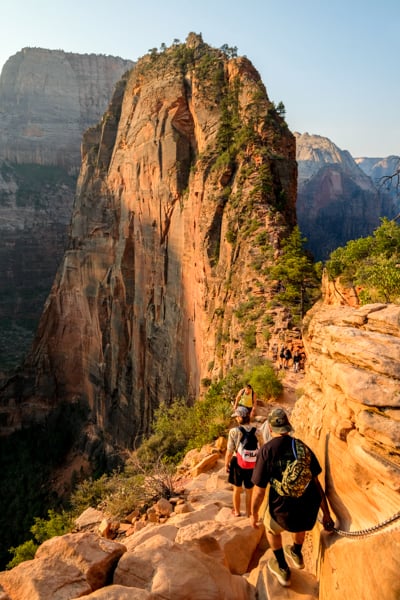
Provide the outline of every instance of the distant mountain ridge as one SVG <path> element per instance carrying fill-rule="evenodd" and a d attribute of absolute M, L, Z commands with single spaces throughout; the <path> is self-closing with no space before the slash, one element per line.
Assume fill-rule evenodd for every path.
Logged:
<path fill-rule="evenodd" d="M 64 167 L 77 173 L 80 166 L 80 146 L 83 133 L 88 127 L 94 125 L 107 108 L 116 83 L 124 73 L 134 65 L 133 61 L 126 60 L 121 58 L 94 54 L 80 54 L 40 48 L 24 48 L 11 57 L 4 65 L 0 78 L 0 159 L 17 163 L 50 164 Z"/>
<path fill-rule="evenodd" d="M 381 177 L 392 174 L 399 163 L 400 157 L 376 158 L 369 159 L 363 158 L 354 159 L 348 151 L 339 149 L 330 139 L 317 135 L 295 133 L 296 141 L 296 158 L 298 165 L 298 191 L 296 207 L 298 224 L 303 234 L 308 240 L 307 244 L 316 260 L 325 260 L 333 250 L 340 246 L 344 246 L 349 240 L 370 235 L 380 222 L 380 218 L 384 216 L 392 219 L 398 212 L 399 200 L 395 189 L 388 190 L 378 184 Z"/>
<path fill-rule="evenodd" d="M 360 167 L 373 181 L 378 182 L 379 178 L 387 175 L 393 173 L 398 166 L 400 157 L 395 155 L 391 155 L 385 158 L 355 157 L 354 160 Z"/>

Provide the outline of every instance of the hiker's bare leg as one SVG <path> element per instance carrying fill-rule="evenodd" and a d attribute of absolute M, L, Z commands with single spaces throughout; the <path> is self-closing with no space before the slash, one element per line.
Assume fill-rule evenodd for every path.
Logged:
<path fill-rule="evenodd" d="M 240 505 L 242 488 L 237 486 L 234 486 L 233 495 L 233 508 L 235 513 L 238 514 L 240 513 Z"/>
<path fill-rule="evenodd" d="M 266 533 L 267 539 L 271 549 L 274 551 L 274 550 L 278 550 L 282 548 L 282 537 L 280 533 L 278 534 L 273 534 L 267 531 Z"/>
<path fill-rule="evenodd" d="M 305 532 L 297 532 L 292 534 L 293 543 L 302 545 L 304 543 L 305 537 Z"/>
<path fill-rule="evenodd" d="M 247 489 L 245 490 L 246 498 L 246 513 L 249 518 L 251 514 L 251 509 L 252 491 L 252 487 L 251 489 Z"/>

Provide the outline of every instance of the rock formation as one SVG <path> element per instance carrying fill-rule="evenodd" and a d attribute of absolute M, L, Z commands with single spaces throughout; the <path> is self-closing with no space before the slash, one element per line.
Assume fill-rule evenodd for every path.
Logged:
<path fill-rule="evenodd" d="M 367 175 L 347 151 L 342 151 L 328 139 L 321 136 L 295 133 L 296 139 L 296 155 L 299 170 L 298 183 L 298 193 L 296 207 L 298 224 L 302 233 L 308 240 L 307 246 L 317 260 L 326 260 L 330 252 L 340 246 L 344 246 L 348 241 L 369 235 L 380 225 L 379 218 L 385 216 L 392 218 L 398 212 L 396 199 Z"/>
<path fill-rule="evenodd" d="M 163 400 L 168 402 L 176 396 L 197 397 L 203 378 L 222 374 L 246 353 L 246 343 L 263 353 L 266 342 L 261 327 L 254 328 L 254 317 L 265 310 L 271 294 L 267 268 L 279 251 L 279 242 L 295 221 L 296 170 L 294 138 L 267 96 L 257 71 L 246 58 L 230 58 L 220 50 L 213 50 L 193 33 L 186 44 L 175 45 L 160 54 L 146 55 L 120 83 L 100 124 L 86 133 L 82 144 L 83 160 L 71 226 L 70 244 L 45 307 L 34 346 L 23 373 L 3 393 L 8 409 L 3 408 L 3 424 L 14 429 L 43 415 L 43 405 L 52 406 L 65 402 L 88 408 L 90 427 L 81 445 L 88 444 L 87 438 L 101 440 L 102 448 L 129 447 L 149 429 L 154 408 Z M 243 317 L 236 314 L 246 306 Z M 12 408 L 17 401 L 18 413 Z"/>
<path fill-rule="evenodd" d="M 20 164 L 58 165 L 77 172 L 80 164 L 80 145 L 83 131 L 97 122 L 109 103 L 115 84 L 124 72 L 133 67 L 133 62 L 122 58 L 92 54 L 85 55 L 38 48 L 25 48 L 9 59 L 4 65 L 0 79 L 0 159 Z"/>
<path fill-rule="evenodd" d="M 315 306 L 309 313 L 305 322 L 303 340 L 307 355 L 307 373 L 302 385 L 303 394 L 296 404 L 292 416 L 297 432 L 315 451 L 326 468 L 326 488 L 331 505 L 337 517 L 337 527 L 344 532 L 362 532 L 354 537 L 329 536 L 323 540 L 322 563 L 318 560 L 319 544 L 315 539 L 315 562 L 321 582 L 319 600 L 352 599 L 360 598 L 371 600 L 379 596 L 388 600 L 399 598 L 400 537 L 399 520 L 375 531 L 375 527 L 397 514 L 399 518 L 400 474 L 400 307 L 392 305 L 369 305 L 357 308 L 324 304 Z"/>
<path fill-rule="evenodd" d="M 33 48 L 26 48 L 6 61 L 0 79 L 0 273 L 0 370 L 17 366 L 30 346 L 47 296 L 66 247 L 78 172 L 81 162 L 80 148 L 83 131 L 98 121 L 110 101 L 115 84 L 126 70 L 133 66 L 132 62 L 109 56 L 83 55 Z"/>

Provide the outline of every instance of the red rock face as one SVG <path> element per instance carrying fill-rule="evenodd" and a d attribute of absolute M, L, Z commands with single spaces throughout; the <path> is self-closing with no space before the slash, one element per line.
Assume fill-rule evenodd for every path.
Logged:
<path fill-rule="evenodd" d="M 315 561 L 317 554 L 323 557 L 319 573 L 321 579 L 320 598 L 324 600 L 371 598 L 377 594 L 392 600 L 399 597 L 398 574 L 400 563 L 400 534 L 397 520 L 385 527 L 373 529 L 399 513 L 400 470 L 399 451 L 400 430 L 399 409 L 400 405 L 399 368 L 400 346 L 400 307 L 395 305 L 369 304 L 358 308 L 322 304 L 314 306 L 305 319 L 303 340 L 307 356 L 307 371 L 302 386 L 302 395 L 296 403 L 291 417 L 297 435 L 306 441 L 316 453 L 324 470 L 324 482 L 337 527 L 344 534 L 320 537 L 318 529 L 313 532 Z M 377 559 L 371 562 L 368 557 L 376 553 L 377 543 L 381 550 Z M 347 532 L 360 532 L 352 537 L 345 537 Z"/>
<path fill-rule="evenodd" d="M 170 402 L 174 397 L 197 397 L 203 378 L 222 374 L 246 354 L 245 341 L 247 322 L 236 315 L 239 307 L 254 300 L 261 315 L 270 296 L 267 269 L 279 249 L 280 239 L 295 222 L 296 168 L 294 138 L 268 99 L 258 74 L 247 58 L 227 58 L 222 52 L 210 49 L 196 37 L 186 44 L 171 48 L 158 56 L 146 56 L 119 86 L 101 123 L 85 135 L 82 146 L 83 160 L 71 228 L 71 240 L 44 311 L 29 364 L 35 374 L 34 396 L 46 402 L 78 402 L 90 408 L 91 435 L 103 434 L 107 445 L 129 447 L 149 428 L 154 408 L 162 401 Z"/>

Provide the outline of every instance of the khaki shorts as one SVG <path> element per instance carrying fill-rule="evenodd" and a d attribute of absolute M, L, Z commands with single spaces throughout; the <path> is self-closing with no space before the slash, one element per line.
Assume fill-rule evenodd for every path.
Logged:
<path fill-rule="evenodd" d="M 272 517 L 270 514 L 269 510 L 269 506 L 267 503 L 266 510 L 264 516 L 263 521 L 266 531 L 267 532 L 275 535 L 280 533 L 284 531 L 284 528 L 279 525 Z"/>

